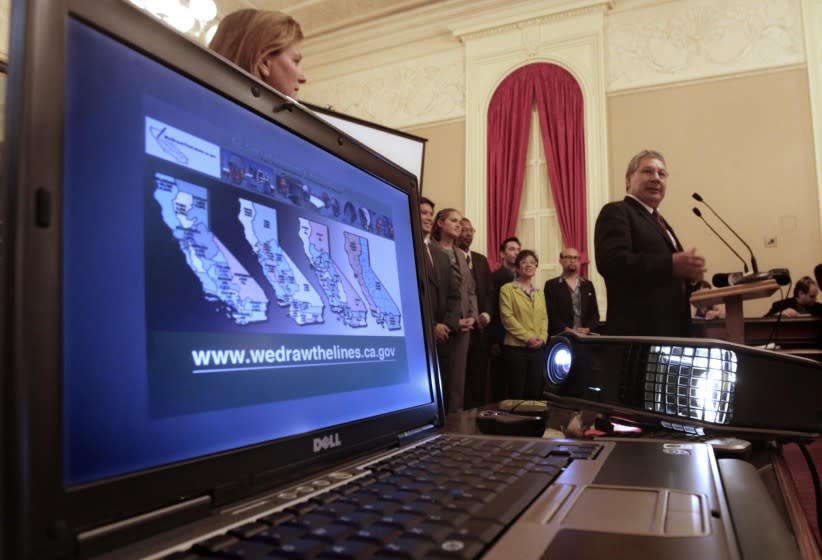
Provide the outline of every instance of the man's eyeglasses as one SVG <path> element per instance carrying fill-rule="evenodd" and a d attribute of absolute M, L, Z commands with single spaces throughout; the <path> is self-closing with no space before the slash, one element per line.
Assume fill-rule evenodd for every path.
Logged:
<path fill-rule="evenodd" d="M 560 255 L 560 258 L 564 259 L 575 260 L 579 260 L 580 258 L 580 256 L 576 255 Z"/>

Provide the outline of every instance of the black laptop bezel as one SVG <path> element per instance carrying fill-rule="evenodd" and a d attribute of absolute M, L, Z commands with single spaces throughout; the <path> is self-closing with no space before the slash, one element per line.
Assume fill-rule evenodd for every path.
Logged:
<path fill-rule="evenodd" d="M 77 533 L 166 506 L 172 506 L 207 496 L 210 504 L 247 495 L 275 482 L 283 483 L 369 449 L 396 444 L 398 433 L 441 425 L 443 416 L 429 305 L 420 305 L 434 402 L 350 425 L 333 427 L 269 443 L 66 489 L 63 484 L 62 339 L 61 234 L 65 56 L 68 19 L 76 18 L 283 127 L 401 189 L 409 196 L 420 301 L 426 301 L 416 178 L 317 117 L 308 110 L 257 81 L 253 77 L 121 0 L 37 0 L 13 4 L 7 112 L 8 159 L 3 197 L 9 206 L 2 289 L 2 359 L 4 402 L 4 538 L 3 549 L 9 557 L 35 557 L 72 554 Z M 313 436 L 336 431 L 344 445 L 317 455 L 312 450 Z"/>

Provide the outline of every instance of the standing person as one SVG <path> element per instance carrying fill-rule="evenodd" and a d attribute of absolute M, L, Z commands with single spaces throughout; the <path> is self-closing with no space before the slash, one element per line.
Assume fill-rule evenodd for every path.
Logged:
<path fill-rule="evenodd" d="M 535 286 L 534 281 L 539 260 L 533 250 L 521 250 L 516 259 L 517 278 L 501 287 L 499 299 L 500 318 L 505 329 L 503 354 L 507 364 L 510 397 L 516 399 L 541 399 L 545 375 L 545 346 L 548 336 L 548 318 L 543 292 Z"/>
<path fill-rule="evenodd" d="M 499 317 L 499 296 L 500 288 L 505 284 L 514 280 L 516 276 L 515 267 L 516 258 L 521 249 L 521 244 L 517 237 L 512 236 L 505 239 L 500 246 L 500 252 L 501 266 L 491 274 L 493 311 L 488 329 L 489 348 L 490 360 L 491 398 L 492 402 L 503 400 L 508 396 L 506 388 L 507 381 L 506 376 L 506 366 L 502 351 L 503 341 L 505 332 Z"/>
<path fill-rule="evenodd" d="M 209 47 L 213 50 L 283 94 L 297 98 L 300 87 L 307 79 L 299 65 L 302 59 L 301 44 L 303 33 L 298 22 L 286 14 L 275 11 L 251 9 L 243 9 L 228 14 L 222 19 Z"/>
<path fill-rule="evenodd" d="M 576 248 L 566 247 L 561 252 L 559 261 L 562 268 L 562 274 L 556 278 L 550 279 L 544 284 L 544 290 L 549 320 L 549 336 L 568 330 L 581 334 L 588 334 L 596 331 L 599 320 L 599 313 L 595 289 L 593 283 L 579 275 L 578 271 L 580 260 L 580 255 Z"/>
<path fill-rule="evenodd" d="M 448 342 L 452 332 L 459 332 L 460 307 L 460 290 L 459 279 L 448 257 L 431 238 L 431 234 L 434 222 L 434 203 L 429 199 L 422 197 L 419 202 L 421 226 L 424 244 L 427 292 L 432 314 L 432 323 L 435 339 L 441 379 L 445 379 L 447 375 Z"/>
<path fill-rule="evenodd" d="M 487 390 L 489 361 L 488 346 L 488 326 L 492 317 L 493 309 L 491 275 L 487 259 L 483 254 L 470 250 L 475 231 L 469 219 L 463 218 L 461 222 L 461 234 L 457 241 L 457 245 L 465 257 L 476 287 L 477 307 L 478 313 L 476 327 L 471 331 L 466 366 L 465 408 L 473 408 L 488 403 Z"/>
<path fill-rule="evenodd" d="M 447 412 L 461 411 L 464 407 L 464 395 L 467 355 L 471 332 L 475 327 L 477 316 L 477 305 L 475 284 L 464 255 L 455 244 L 461 233 L 462 214 L 454 208 L 445 208 L 436 214 L 432 231 L 432 236 L 449 258 L 459 281 L 460 291 L 460 310 L 459 329 L 451 334 L 448 341 L 444 346 L 448 356 L 447 375 L 443 380 L 446 408 Z"/>
<path fill-rule="evenodd" d="M 608 302 L 606 332 L 612 335 L 691 336 L 691 323 L 689 296 L 692 290 L 691 284 L 702 280 L 705 269 L 705 259 L 697 254 L 695 248 L 684 250 L 673 231 L 659 213 L 658 208 L 666 193 L 668 174 L 664 157 L 658 151 L 645 150 L 634 156 L 629 162 L 625 177 L 627 195 L 623 201 L 607 203 L 601 210 L 595 225 L 595 251 L 597 268 L 605 279 Z"/>

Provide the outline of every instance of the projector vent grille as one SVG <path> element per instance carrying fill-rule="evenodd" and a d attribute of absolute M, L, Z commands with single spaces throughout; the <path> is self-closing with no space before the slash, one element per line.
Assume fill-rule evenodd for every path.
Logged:
<path fill-rule="evenodd" d="M 738 361 L 735 351 L 719 348 L 706 348 L 694 346 L 674 346 L 653 345 L 648 347 L 648 356 L 644 379 L 644 409 L 654 412 L 718 424 L 729 424 L 733 418 L 734 404 L 734 393 L 737 379 Z"/>

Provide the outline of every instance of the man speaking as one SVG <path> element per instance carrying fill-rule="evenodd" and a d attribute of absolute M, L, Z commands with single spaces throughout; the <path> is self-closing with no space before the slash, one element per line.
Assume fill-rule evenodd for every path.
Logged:
<path fill-rule="evenodd" d="M 697 254 L 694 247 L 685 251 L 671 228 L 660 214 L 658 208 L 666 193 L 668 174 L 663 154 L 646 149 L 634 156 L 628 164 L 625 179 L 627 195 L 623 201 L 607 203 L 602 209 L 595 224 L 595 257 L 598 270 L 605 279 L 608 303 L 605 333 L 614 335 L 663 336 L 690 336 L 691 321 L 689 299 L 693 284 L 702 279 L 705 269 L 705 259 Z"/>

